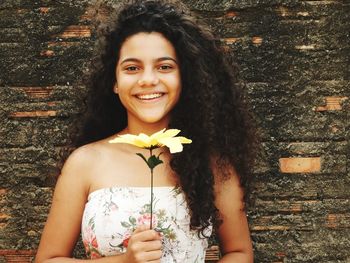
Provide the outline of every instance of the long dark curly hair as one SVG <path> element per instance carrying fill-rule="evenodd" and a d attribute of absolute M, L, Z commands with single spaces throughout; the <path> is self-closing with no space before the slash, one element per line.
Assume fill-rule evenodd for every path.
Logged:
<path fill-rule="evenodd" d="M 172 111 L 169 128 L 176 128 L 182 131 L 182 135 L 192 139 L 193 143 L 187 146 L 183 152 L 173 155 L 170 164 L 172 169 L 176 172 L 180 186 L 185 194 L 191 214 L 191 228 L 203 233 L 206 228 L 213 223 L 217 227 L 220 223 L 220 212 L 215 205 L 214 178 L 212 169 L 214 159 L 218 172 L 218 180 L 226 180 L 232 173 L 228 172 L 228 167 L 234 167 L 240 178 L 241 185 L 247 194 L 256 143 L 256 134 L 252 116 L 247 108 L 243 92 L 244 86 L 238 80 L 238 71 L 234 64 L 229 63 L 220 46 L 220 41 L 214 37 L 212 33 L 195 18 L 189 12 L 182 4 L 164 1 L 134 1 L 125 5 L 114 15 L 110 16 L 110 21 L 105 21 L 97 50 L 101 52 L 92 60 L 90 74 L 86 84 L 88 94 L 85 103 L 86 107 L 75 126 L 75 130 L 70 147 L 73 149 L 85 144 L 108 137 L 124 129 L 127 124 L 126 112 L 119 99 L 113 92 L 113 86 L 116 80 L 115 71 L 121 46 L 128 37 L 139 32 L 159 32 L 173 44 L 179 61 L 182 85 L 181 97 Z"/>

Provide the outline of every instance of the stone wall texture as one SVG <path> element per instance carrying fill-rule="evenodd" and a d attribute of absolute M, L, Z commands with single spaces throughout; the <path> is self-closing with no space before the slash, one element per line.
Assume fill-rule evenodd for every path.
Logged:
<path fill-rule="evenodd" d="M 240 66 L 243 79 L 247 82 L 248 93 L 262 133 L 263 148 L 255 169 L 257 177 L 253 193 L 256 197 L 256 205 L 249 210 L 249 219 L 255 251 L 255 262 L 281 263 L 286 262 L 350 262 L 350 174 L 349 159 L 350 155 L 349 136 L 350 82 L 349 78 L 350 46 L 350 0 L 307 1 L 303 0 L 270 0 L 202 1 L 182 0 L 215 31 L 225 45 L 226 51 L 234 57 Z M 28 262 L 33 258 L 48 211 L 52 195 L 53 177 L 60 147 L 65 146 L 70 118 L 79 112 L 79 98 L 84 92 L 81 77 L 91 56 L 94 40 L 91 21 L 93 14 L 92 1 L 82 0 L 0 0 L 0 7 L 0 252 L 0 262 Z M 81 254 L 81 248 L 77 248 L 77 254 Z"/>

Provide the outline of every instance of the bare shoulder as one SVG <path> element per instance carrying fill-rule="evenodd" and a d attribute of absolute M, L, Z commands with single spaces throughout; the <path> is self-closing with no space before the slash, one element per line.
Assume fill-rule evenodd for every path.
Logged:
<path fill-rule="evenodd" d="M 69 156 L 66 160 L 62 169 L 60 177 L 65 176 L 69 176 L 76 173 L 77 170 L 85 170 L 86 165 L 91 158 L 92 160 L 92 151 L 87 147 L 85 145 L 74 150 Z"/>
<path fill-rule="evenodd" d="M 91 177 L 91 175 L 96 168 L 96 163 L 97 165 L 102 157 L 103 151 L 100 143 L 91 143 L 80 147 L 74 150 L 69 156 L 65 162 L 60 174 L 59 179 L 84 186 L 84 188 L 89 188 Z"/>
<path fill-rule="evenodd" d="M 74 150 L 67 159 L 64 165 L 63 169 L 63 173 L 67 170 L 76 169 L 80 169 L 88 171 L 93 168 L 93 167 L 100 159 L 104 158 L 104 156 L 108 150 L 108 144 L 105 139 L 99 141 L 93 142 L 82 146 Z"/>

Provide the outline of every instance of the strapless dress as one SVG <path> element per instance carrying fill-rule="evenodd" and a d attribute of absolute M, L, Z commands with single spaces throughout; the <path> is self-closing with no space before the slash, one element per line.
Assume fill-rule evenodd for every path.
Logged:
<path fill-rule="evenodd" d="M 115 255 L 126 252 L 129 238 L 136 227 L 144 224 L 149 225 L 151 220 L 150 211 L 150 187 L 111 187 L 97 190 L 91 193 L 88 198 L 83 215 L 82 222 L 82 237 L 86 252 L 88 258 L 92 259 L 107 256 Z M 205 262 L 205 252 L 208 246 L 208 238 L 198 235 L 198 231 L 190 229 L 190 213 L 183 192 L 177 187 L 154 187 L 152 226 L 160 231 L 162 236 L 162 263 L 200 263 Z M 205 237 L 210 236 L 212 229 L 210 226 L 206 230 Z"/>

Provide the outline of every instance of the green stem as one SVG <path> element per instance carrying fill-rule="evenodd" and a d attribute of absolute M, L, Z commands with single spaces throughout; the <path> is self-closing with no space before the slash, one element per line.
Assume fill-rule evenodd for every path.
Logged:
<path fill-rule="evenodd" d="M 151 198 L 150 207 L 151 205 L 150 210 L 151 217 L 150 222 L 150 229 L 152 229 L 153 213 L 153 168 L 151 168 Z M 150 156 L 152 156 L 152 149 L 150 149 Z"/>

